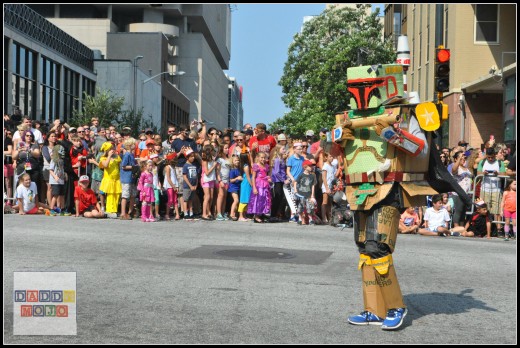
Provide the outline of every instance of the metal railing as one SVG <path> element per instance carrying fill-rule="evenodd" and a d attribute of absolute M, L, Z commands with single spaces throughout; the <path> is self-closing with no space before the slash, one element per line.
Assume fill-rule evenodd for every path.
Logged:
<path fill-rule="evenodd" d="M 499 179 L 503 182 L 500 189 L 500 193 L 503 193 L 506 187 L 507 183 L 507 179 L 510 179 L 510 177 L 506 175 L 497 175 L 499 176 L 492 175 L 488 175 L 480 174 L 475 176 L 473 182 L 472 191 L 468 192 L 473 202 L 475 201 L 475 194 L 478 183 L 482 184 L 484 177 L 494 177 Z M 492 220 L 491 223 L 505 225 L 505 221 L 503 219 L 502 212 L 499 214 L 502 218 L 501 220 Z M 471 210 L 466 212 L 466 215 L 470 215 L 470 216 L 474 214 L 475 206 L 473 203 L 471 206 Z M 479 191 L 482 192 L 482 187 Z M 500 199 L 498 204 L 500 205 Z"/>

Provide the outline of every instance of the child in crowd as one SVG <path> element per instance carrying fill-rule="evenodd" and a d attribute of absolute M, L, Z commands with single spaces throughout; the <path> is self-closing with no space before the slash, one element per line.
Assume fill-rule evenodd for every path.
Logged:
<path fill-rule="evenodd" d="M 175 220 L 179 220 L 180 218 L 177 195 L 179 185 L 174 167 L 174 161 L 176 157 L 176 152 L 170 152 L 165 156 L 166 164 L 164 168 L 164 177 L 163 188 L 167 194 L 168 200 L 166 205 L 165 220 L 168 221 L 170 220 L 170 212 L 172 205 L 175 210 Z"/>
<path fill-rule="evenodd" d="M 52 209 L 49 214 L 54 216 L 60 214 L 62 209 L 64 209 L 65 205 L 65 185 L 66 175 L 64 169 L 64 162 L 65 150 L 62 145 L 54 145 L 51 156 L 51 161 L 49 167 L 49 183 L 51 187 L 51 199 L 50 206 Z"/>
<path fill-rule="evenodd" d="M 216 220 L 220 221 L 229 220 L 226 211 L 227 195 L 229 187 L 230 166 L 230 162 L 228 156 L 229 146 L 230 145 L 226 143 L 219 146 L 219 153 L 217 159 L 218 164 L 217 169 L 218 176 L 219 180 L 218 183 L 218 192 L 216 204 L 217 215 Z"/>
<path fill-rule="evenodd" d="M 293 183 L 294 187 L 295 195 L 298 199 L 298 216 L 299 218 L 298 225 L 304 225 L 310 224 L 314 226 L 315 222 L 312 218 L 312 210 L 314 209 L 316 202 L 314 192 L 317 181 L 314 171 L 313 164 L 311 160 L 305 160 L 303 163 L 303 167 L 304 171 L 299 175 Z M 313 203 L 309 204 L 311 200 Z"/>
<path fill-rule="evenodd" d="M 137 194 L 136 186 L 132 177 L 132 172 L 133 168 L 136 164 L 134 153 L 136 142 L 135 138 L 127 138 L 122 144 L 122 158 L 120 172 L 120 177 L 122 189 L 121 200 L 121 208 L 120 219 L 125 220 L 132 220 L 131 215 Z M 129 204 L 127 213 L 127 203 Z"/>
<path fill-rule="evenodd" d="M 25 173 L 20 176 L 19 185 L 16 190 L 16 198 L 18 201 L 18 205 L 13 207 L 14 210 L 18 210 L 19 215 L 32 214 L 40 214 L 47 213 L 50 207 L 43 203 L 39 202 L 38 197 L 38 193 L 36 183 L 32 182 L 29 173 Z"/>
<path fill-rule="evenodd" d="M 152 160 L 149 160 L 141 162 L 142 172 L 138 182 L 137 188 L 140 192 L 140 201 L 142 202 L 141 209 L 141 222 L 156 222 L 151 212 L 151 206 L 155 201 L 155 195 L 153 186 L 153 175 L 152 173 L 154 164 Z"/>
<path fill-rule="evenodd" d="M 99 190 L 104 173 L 104 170 L 100 168 L 100 160 L 103 155 L 103 152 L 99 151 L 94 158 L 89 158 L 88 161 L 92 165 L 91 182 L 90 188 L 98 195 L 101 208 L 101 210 L 104 214 L 105 208 L 105 197 L 103 192 Z"/>
<path fill-rule="evenodd" d="M 270 215 L 271 205 L 271 197 L 270 184 L 272 181 L 269 175 L 269 166 L 267 163 L 267 154 L 263 152 L 259 152 L 256 156 L 252 169 L 252 193 L 250 196 L 248 207 L 248 214 L 254 214 L 254 223 L 263 223 L 264 221 L 262 218 L 263 215 Z"/>
<path fill-rule="evenodd" d="M 485 234 L 487 239 L 491 239 L 491 221 L 489 216 L 487 204 L 483 201 L 480 201 L 476 203 L 475 202 L 476 210 L 471 217 L 466 223 L 465 230 L 477 237 L 483 237 Z"/>
<path fill-rule="evenodd" d="M 452 214 L 452 209 L 453 205 L 451 201 L 450 203 L 450 198 L 448 193 L 442 193 L 442 203 L 443 201 L 442 207 L 448 211 L 448 213 Z"/>
<path fill-rule="evenodd" d="M 78 217 L 81 215 L 86 218 L 104 218 L 105 214 L 101 211 L 101 207 L 98 201 L 97 201 L 95 192 L 90 188 L 88 188 L 89 182 L 89 177 L 86 175 L 84 175 L 79 178 L 79 184 L 75 188 L 74 195 L 76 212 L 75 216 Z"/>
<path fill-rule="evenodd" d="M 327 224 L 331 217 L 332 192 L 331 194 L 332 182 L 335 178 L 336 171 L 332 164 L 334 158 L 331 154 L 327 152 L 322 153 L 323 158 L 322 173 L 322 203 L 321 210 L 323 223 Z"/>
<path fill-rule="evenodd" d="M 249 153 L 243 151 L 240 155 L 239 159 L 241 172 L 243 177 L 240 188 L 240 195 L 238 211 L 239 213 L 239 221 L 249 221 L 245 214 L 247 210 L 247 206 L 250 198 L 252 186 L 252 181 L 250 165 L 250 160 Z"/>
<path fill-rule="evenodd" d="M 162 188 L 162 184 L 159 176 L 160 168 L 162 160 L 157 153 L 152 153 L 148 156 L 152 161 L 153 188 L 154 196 L 155 197 L 154 204 L 155 220 L 153 214 L 150 210 L 149 220 L 160 221 L 161 217 L 159 212 L 160 208 L 160 200 Z"/>
<path fill-rule="evenodd" d="M 120 179 L 120 166 L 121 160 L 120 156 L 115 153 L 114 145 L 110 142 L 104 142 L 100 150 L 104 153 L 100 160 L 100 168 L 104 170 L 103 178 L 99 189 L 106 194 L 106 211 L 108 218 L 117 218 L 117 215 L 119 200 L 122 190 Z"/>
<path fill-rule="evenodd" d="M 202 220 L 213 220 L 212 215 L 212 204 L 217 186 L 217 166 L 216 155 L 217 153 L 213 145 L 207 145 L 203 147 L 202 156 L 202 168 L 201 185 L 203 189 L 204 193 L 204 197 L 202 209 Z"/>
<path fill-rule="evenodd" d="M 286 167 L 286 163 L 288 152 L 285 146 L 280 144 L 275 146 L 271 153 L 270 166 L 271 164 L 271 179 L 274 184 L 273 191 L 271 217 L 271 221 L 276 222 L 282 221 L 285 217 L 286 199 L 283 189 L 284 185 L 290 184 L 287 178 Z"/>
<path fill-rule="evenodd" d="M 229 179 L 230 183 L 229 186 L 228 191 L 232 196 L 233 202 L 231 207 L 229 216 L 231 220 L 235 221 L 239 220 L 237 219 L 236 214 L 239 202 L 239 195 L 241 182 L 243 178 L 239 168 L 240 162 L 239 157 L 233 153 L 231 160 L 231 169 L 229 175 Z"/>
<path fill-rule="evenodd" d="M 407 208 L 401 215 L 399 226 L 399 232 L 404 234 L 409 233 L 415 234 L 418 231 L 420 222 L 419 216 L 417 213 L 416 208 L 412 206 Z"/>
<path fill-rule="evenodd" d="M 193 150 L 189 149 L 185 152 L 186 162 L 184 165 L 182 170 L 183 176 L 183 201 L 184 219 L 189 220 L 194 220 L 193 207 L 192 200 L 194 195 L 197 188 L 198 181 L 198 177 L 197 168 L 194 164 L 195 158 L 195 154 Z"/>
<path fill-rule="evenodd" d="M 465 229 L 461 226 L 450 229 L 448 228 L 448 224 L 450 220 L 450 216 L 446 209 L 442 208 L 443 203 L 443 199 L 441 194 L 436 194 L 432 196 L 432 207 L 428 208 L 425 213 L 424 218 L 425 224 L 425 228 L 421 228 L 418 230 L 419 234 L 427 236 L 460 236 L 461 232 L 465 232 Z"/>
<path fill-rule="evenodd" d="M 501 208 L 505 221 L 504 231 L 505 233 L 504 240 L 508 241 L 511 234 L 511 238 L 516 238 L 517 227 L 516 226 L 516 180 L 509 180 L 505 189 L 502 197 Z M 510 234 L 510 222 L 512 223 L 513 227 L 513 232 L 514 233 Z"/>
<path fill-rule="evenodd" d="M 81 138 L 76 135 L 71 137 L 71 142 L 72 140 L 73 145 L 70 151 L 70 155 L 72 167 L 75 173 L 78 178 L 82 173 L 86 175 L 86 170 L 87 156 L 88 152 L 83 146 Z M 77 186 L 77 181 L 75 181 L 73 186 Z"/>

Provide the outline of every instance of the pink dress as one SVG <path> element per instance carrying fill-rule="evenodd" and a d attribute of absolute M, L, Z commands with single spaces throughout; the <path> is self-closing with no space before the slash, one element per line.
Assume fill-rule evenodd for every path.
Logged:
<path fill-rule="evenodd" d="M 263 167 L 256 163 L 254 163 L 252 169 L 256 173 L 255 186 L 256 186 L 258 193 L 254 195 L 254 191 L 255 190 L 251 189 L 251 193 L 249 201 L 247 213 L 249 214 L 262 215 L 269 215 L 271 208 L 271 199 L 270 184 L 268 180 L 269 172 L 269 167 L 266 163 Z"/>
<path fill-rule="evenodd" d="M 155 202 L 155 198 L 153 182 L 153 174 L 143 171 L 138 181 L 137 190 L 141 191 L 140 192 L 140 199 L 142 202 L 153 203 Z"/>

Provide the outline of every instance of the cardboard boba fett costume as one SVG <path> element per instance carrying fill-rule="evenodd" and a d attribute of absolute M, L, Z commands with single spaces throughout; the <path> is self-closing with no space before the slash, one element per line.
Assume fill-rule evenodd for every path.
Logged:
<path fill-rule="evenodd" d="M 435 167 L 434 162 L 440 161 L 439 155 L 431 151 L 432 131 L 438 129 L 442 120 L 434 103 L 409 104 L 403 96 L 403 67 L 396 64 L 354 67 L 347 70 L 347 87 L 352 96 L 350 104 L 351 110 L 335 116 L 336 122 L 332 139 L 344 148 L 346 193 L 351 208 L 354 212 L 354 226 L 355 240 L 360 252 L 358 267 L 361 271 L 364 303 L 364 312 L 348 318 L 349 323 L 357 325 L 382 325 L 382 329 L 391 330 L 398 328 L 407 312 L 391 256 L 395 248 L 401 208 L 424 205 L 426 196 L 441 192 L 458 191 L 453 185 L 454 181 L 446 171 Z"/>

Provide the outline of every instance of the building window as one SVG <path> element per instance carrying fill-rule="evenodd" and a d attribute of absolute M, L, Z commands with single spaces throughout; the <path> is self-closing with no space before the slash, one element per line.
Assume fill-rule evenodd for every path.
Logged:
<path fill-rule="evenodd" d="M 499 6 L 496 4 L 486 4 L 482 5 L 476 5 L 475 26 L 475 43 L 499 43 L 499 35 L 498 31 L 499 25 L 498 21 L 499 15 Z"/>
<path fill-rule="evenodd" d="M 36 65 L 37 53 L 26 48 L 16 43 L 13 43 L 12 48 L 12 60 L 13 64 L 12 71 L 12 84 L 11 89 L 13 104 L 18 107 L 23 115 L 27 115 L 36 120 Z"/>
<path fill-rule="evenodd" d="M 40 64 L 41 68 L 40 75 L 41 86 L 40 84 L 42 118 L 48 122 L 50 122 L 56 118 L 60 118 L 59 111 L 59 97 L 60 65 L 42 56 L 40 58 Z M 73 116 L 68 114 L 64 114 L 64 121 L 68 121 L 68 117 Z"/>

